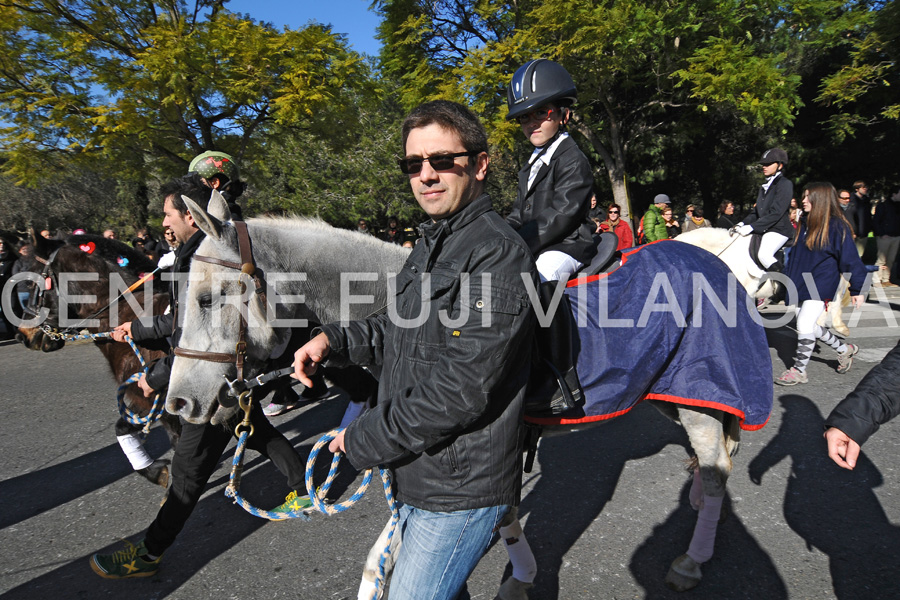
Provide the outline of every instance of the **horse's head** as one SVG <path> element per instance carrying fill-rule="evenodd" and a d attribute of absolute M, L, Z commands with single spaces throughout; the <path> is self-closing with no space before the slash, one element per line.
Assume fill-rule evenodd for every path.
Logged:
<path fill-rule="evenodd" d="M 772 296 L 775 292 L 773 282 L 768 279 L 761 283 L 763 272 L 755 263 L 750 253 L 751 236 L 741 236 L 737 234 L 730 234 L 728 230 L 720 228 L 700 228 L 677 236 L 676 240 L 703 248 L 714 254 L 726 264 L 749 295 L 755 298 L 766 298 Z"/>
<path fill-rule="evenodd" d="M 191 264 L 186 294 L 180 309 L 182 330 L 171 374 L 166 409 L 193 423 L 223 422 L 236 412 L 238 406 L 222 406 L 228 391 L 226 380 L 238 378 L 238 360 L 242 363 L 242 376 L 246 378 L 261 367 L 288 332 L 274 329 L 268 322 L 265 296 L 256 290 L 265 291 L 264 274 L 245 249 L 243 256 L 240 247 L 238 227 L 231 219 L 226 203 L 219 193 L 214 191 L 206 211 L 188 198 L 184 198 L 199 229 L 207 236 L 199 246 Z"/>
<path fill-rule="evenodd" d="M 71 325 L 106 306 L 110 298 L 110 279 L 117 275 L 117 284 L 131 284 L 144 274 L 154 271 L 155 264 L 144 254 L 121 242 L 96 235 L 71 235 L 63 241 L 46 239 L 41 236 L 33 236 L 35 249 L 33 261 L 28 267 L 33 273 L 34 286 L 27 306 L 25 323 L 19 327 L 18 339 L 30 348 L 51 351 L 62 348 L 65 342 L 47 335 L 46 329 L 58 329 L 62 324 Z"/>

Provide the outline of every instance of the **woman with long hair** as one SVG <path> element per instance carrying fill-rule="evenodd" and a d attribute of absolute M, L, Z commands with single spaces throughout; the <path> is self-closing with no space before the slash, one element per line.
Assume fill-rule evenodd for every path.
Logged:
<path fill-rule="evenodd" d="M 786 273 L 796 289 L 796 301 L 799 306 L 796 321 L 798 341 L 793 365 L 774 381 L 780 385 L 794 385 L 808 382 L 806 369 L 817 340 L 821 340 L 838 353 L 837 373 L 849 372 L 853 356 L 860 350 L 855 344 L 846 343 L 816 322 L 837 291 L 842 273 L 850 273 L 850 289 L 853 305 L 858 308 L 865 301 L 861 291 L 866 281 L 867 272 L 856 250 L 851 227 L 839 205 L 836 190 L 829 182 L 810 183 L 804 190 L 802 198 L 803 210 Z"/>

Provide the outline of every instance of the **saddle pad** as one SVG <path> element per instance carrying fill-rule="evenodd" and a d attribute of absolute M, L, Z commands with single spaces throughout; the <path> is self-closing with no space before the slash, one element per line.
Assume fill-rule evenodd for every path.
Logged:
<path fill-rule="evenodd" d="M 705 250 L 681 242 L 666 240 L 639 247 L 623 255 L 621 266 L 612 272 L 570 281 L 566 289 L 576 325 L 574 340 L 577 371 L 585 394 L 583 405 L 555 417 L 525 417 L 528 422 L 546 425 L 587 423 L 612 418 L 626 413 L 641 400 L 650 399 L 723 410 L 738 416 L 743 430 L 761 429 L 767 422 L 773 406 L 772 366 L 765 334 L 754 302 L 722 261 Z"/>

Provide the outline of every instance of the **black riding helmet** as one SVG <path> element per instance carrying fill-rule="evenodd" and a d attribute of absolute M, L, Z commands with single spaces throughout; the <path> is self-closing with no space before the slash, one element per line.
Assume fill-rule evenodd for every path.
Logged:
<path fill-rule="evenodd" d="M 571 77 L 564 67 L 553 61 L 546 59 L 538 59 L 526 63 L 515 72 L 507 89 L 507 99 L 509 110 L 507 119 L 513 119 L 543 105 L 552 102 L 565 105 L 573 103 L 577 97 L 576 87 Z"/>

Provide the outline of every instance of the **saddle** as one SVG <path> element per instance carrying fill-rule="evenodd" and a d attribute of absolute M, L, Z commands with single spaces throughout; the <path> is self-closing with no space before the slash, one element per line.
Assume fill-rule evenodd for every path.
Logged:
<path fill-rule="evenodd" d="M 557 416 L 584 403 L 584 396 L 575 367 L 577 353 L 575 327 L 568 296 L 563 293 L 548 327 L 539 326 L 536 331 L 531 374 L 526 392 L 525 405 L 525 415 L 537 417 Z M 617 252 L 618 238 L 613 232 L 605 232 L 595 237 L 597 251 L 592 261 L 572 277 L 576 279 L 598 274 L 617 266 L 621 255 Z M 541 284 L 538 290 L 542 307 L 545 313 L 552 307 L 552 301 L 559 282 L 549 281 Z"/>

